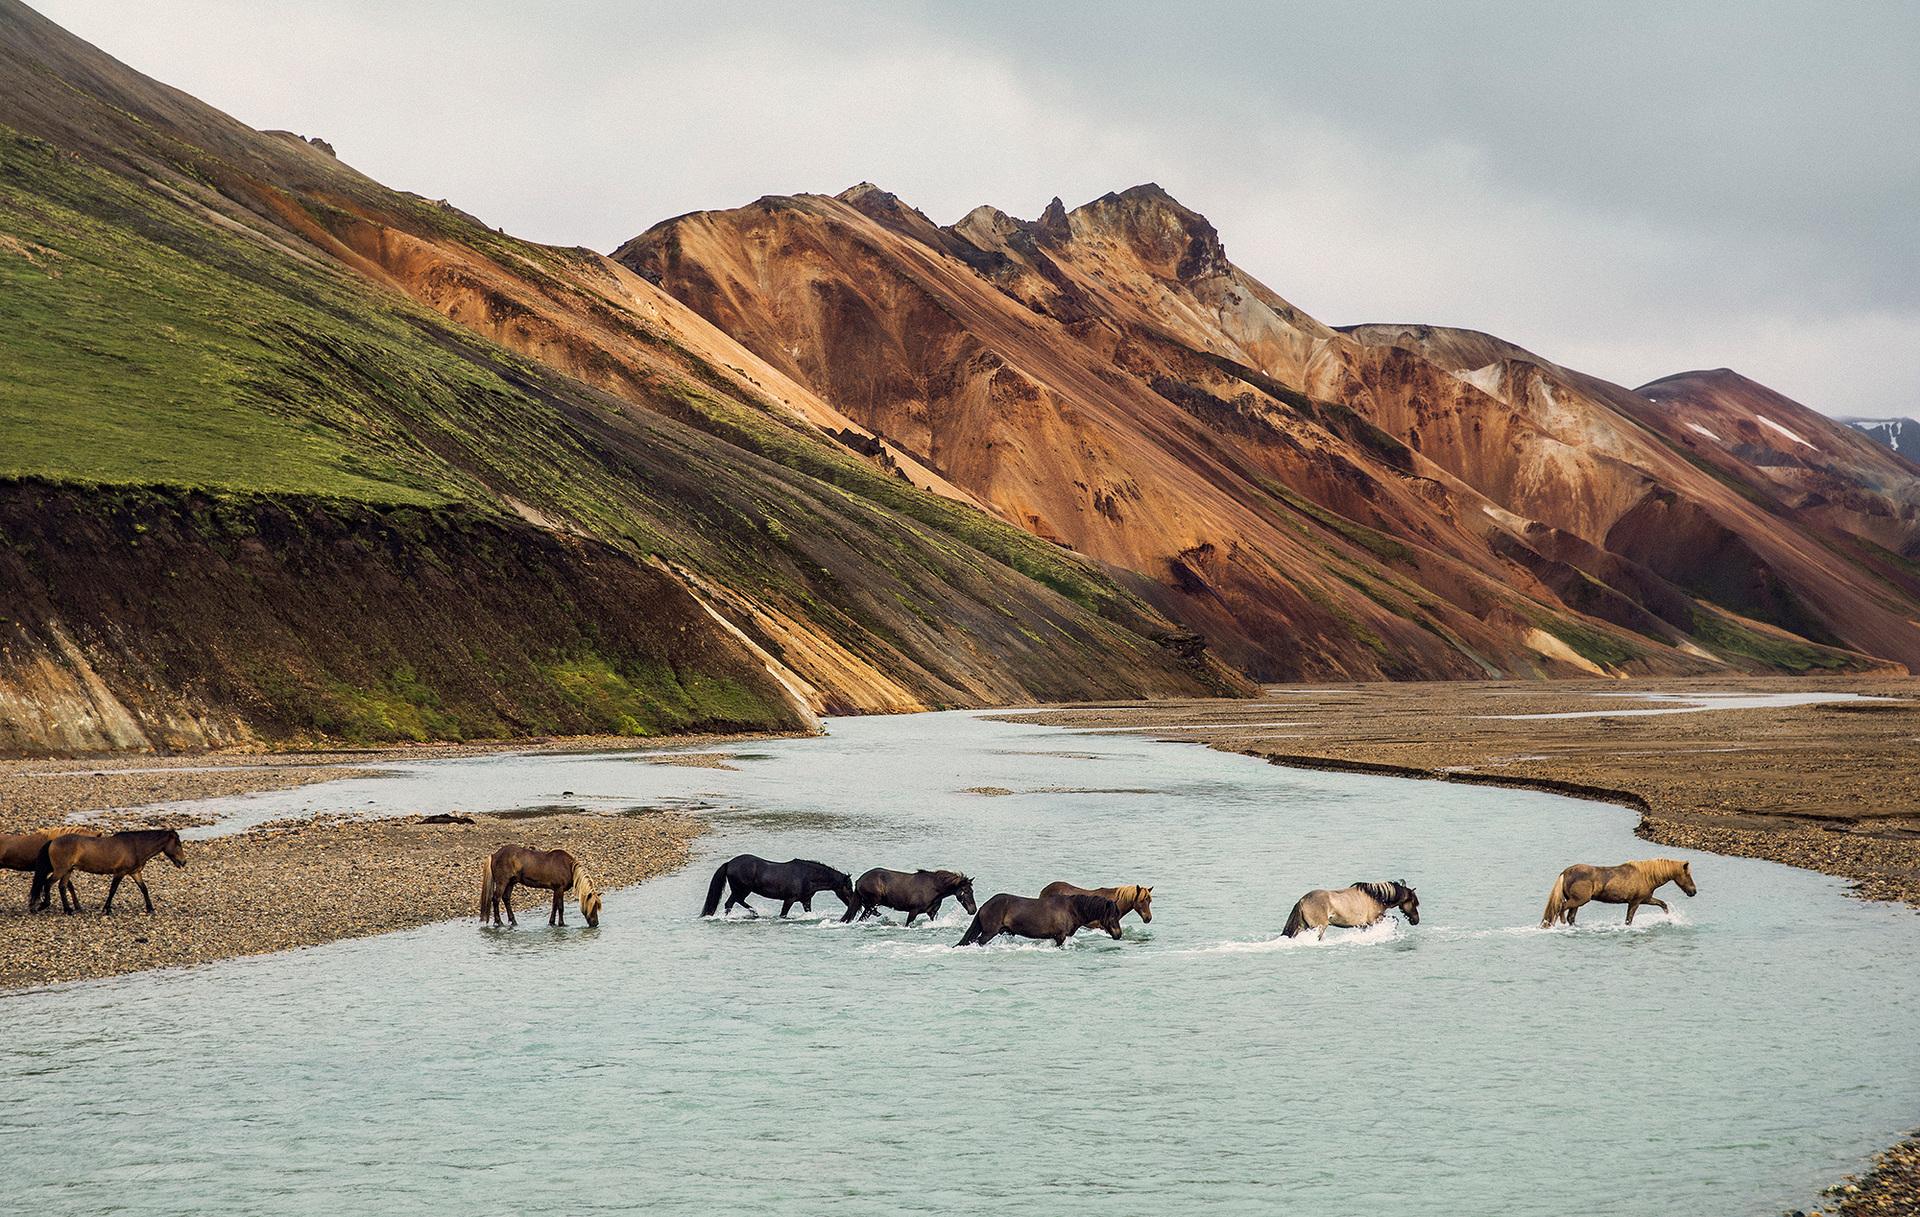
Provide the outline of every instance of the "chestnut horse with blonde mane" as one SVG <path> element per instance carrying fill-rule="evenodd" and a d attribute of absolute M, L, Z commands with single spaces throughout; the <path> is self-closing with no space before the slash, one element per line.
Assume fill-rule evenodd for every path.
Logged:
<path fill-rule="evenodd" d="M 1118 905 L 1123 916 L 1129 912 L 1137 913 L 1144 924 L 1152 921 L 1152 887 L 1132 884 L 1091 889 L 1080 887 L 1064 881 L 1056 881 L 1045 886 L 1039 894 L 1043 897 L 1070 895 L 1097 896 L 1112 900 Z"/>
<path fill-rule="evenodd" d="M 1654 905 L 1664 912 L 1670 912 L 1669 906 L 1652 893 L 1662 885 L 1673 881 L 1690 898 L 1697 892 L 1687 861 L 1657 858 L 1631 861 L 1615 866 L 1597 866 L 1578 864 L 1566 868 L 1556 880 L 1551 890 L 1541 924 L 1544 929 L 1560 922 L 1573 927 L 1578 910 L 1589 902 L 1627 905 L 1626 924 L 1632 924 L 1637 909 L 1644 904 Z"/>
<path fill-rule="evenodd" d="M 512 889 L 518 884 L 553 891 L 548 925 L 564 927 L 564 900 L 569 889 L 575 893 L 581 914 L 589 927 L 597 927 L 602 901 L 586 869 L 566 850 L 541 851 L 518 845 L 504 845 L 482 861 L 481 919 L 484 925 L 491 915 L 492 925 L 502 925 L 501 912 L 504 907 L 507 925 L 517 925 L 511 901 Z"/>
<path fill-rule="evenodd" d="M 52 886 L 49 876 L 48 845 L 57 837 L 72 835 L 98 835 L 98 830 L 79 826 L 56 826 L 22 834 L 0 835 L 0 868 L 32 872 L 27 911 L 44 911 L 50 907 Z"/>

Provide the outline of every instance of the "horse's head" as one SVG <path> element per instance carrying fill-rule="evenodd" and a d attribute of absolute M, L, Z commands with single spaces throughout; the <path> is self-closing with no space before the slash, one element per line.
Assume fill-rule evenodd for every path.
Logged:
<path fill-rule="evenodd" d="M 582 897 L 580 901 L 580 910 L 583 917 L 589 927 L 597 927 L 602 906 L 602 897 L 596 890 Z"/>
<path fill-rule="evenodd" d="M 1682 862 L 1675 876 L 1675 881 L 1680 888 L 1689 898 L 1696 895 L 1697 889 L 1690 871 L 1690 863 Z"/>
<path fill-rule="evenodd" d="M 1138 913 L 1143 923 L 1151 923 L 1152 919 L 1151 903 L 1153 890 L 1151 886 L 1138 886 L 1133 910 Z"/>
<path fill-rule="evenodd" d="M 977 907 L 972 878 L 961 875 L 958 884 L 954 887 L 953 892 L 966 912 L 970 915 L 977 914 Z"/>
<path fill-rule="evenodd" d="M 161 852 L 178 868 L 184 868 L 186 864 L 181 839 L 177 831 L 168 829 Z"/>
<path fill-rule="evenodd" d="M 1406 917 L 1409 924 L 1417 926 L 1420 921 L 1418 896 L 1414 890 L 1403 882 L 1398 882 L 1397 886 L 1404 894 L 1401 899 L 1399 906 Z"/>
<path fill-rule="evenodd" d="M 847 874 L 831 870 L 833 881 L 832 891 L 849 911 L 855 909 L 859 903 L 856 895 L 852 878 Z"/>

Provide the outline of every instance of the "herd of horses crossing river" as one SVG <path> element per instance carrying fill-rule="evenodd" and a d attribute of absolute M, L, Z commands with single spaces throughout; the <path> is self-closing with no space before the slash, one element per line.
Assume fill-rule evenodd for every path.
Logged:
<path fill-rule="evenodd" d="M 868 870 L 857 879 L 822 862 L 800 859 L 778 862 L 743 853 L 718 866 L 711 880 L 701 916 L 726 915 L 737 905 L 757 917 L 749 896 L 781 901 L 780 917 L 787 917 L 795 904 L 810 913 L 815 895 L 829 891 L 845 906 L 843 921 L 867 920 L 883 909 L 904 913 L 908 927 L 919 917 L 935 918 L 946 899 L 953 898 L 974 918 L 956 946 L 985 945 L 1003 934 L 1053 942 L 1061 947 L 1082 929 L 1098 929 L 1119 940 L 1121 919 L 1130 913 L 1152 922 L 1152 886 L 1131 884 L 1089 889 L 1062 882 L 1050 883 L 1033 897 L 1002 892 L 977 905 L 972 878 L 957 870 Z M 112 877 L 101 912 L 108 915 L 122 880 L 132 876 L 151 915 L 155 907 L 141 870 L 156 856 L 164 856 L 178 868 L 187 866 L 180 836 L 170 828 L 103 833 L 82 827 L 63 826 L 0 838 L 0 868 L 30 872 L 28 912 L 46 911 L 58 889 L 63 912 L 73 914 L 83 907 L 71 876 L 80 872 Z M 511 895 L 517 885 L 551 892 L 548 925 L 565 926 L 565 897 L 572 894 L 588 927 L 598 927 L 603 900 L 585 867 L 570 852 L 504 845 L 482 860 L 481 922 L 516 925 Z M 1691 898 L 1697 890 L 1687 861 L 1649 858 L 1613 866 L 1574 865 L 1565 869 L 1552 885 L 1540 926 L 1574 925 L 1579 910 L 1589 903 L 1625 904 L 1627 925 L 1644 904 L 1670 911 L 1654 893 L 1670 881 Z M 1295 903 L 1281 933 L 1290 939 L 1311 931 L 1323 939 L 1328 926 L 1366 929 L 1398 910 L 1412 926 L 1420 923 L 1418 893 L 1404 881 L 1356 882 L 1344 888 L 1311 890 Z"/>

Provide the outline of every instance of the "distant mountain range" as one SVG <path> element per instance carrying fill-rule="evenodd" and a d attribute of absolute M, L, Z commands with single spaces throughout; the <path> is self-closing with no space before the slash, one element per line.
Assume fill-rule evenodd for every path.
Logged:
<path fill-rule="evenodd" d="M 1885 669 L 1920 662 L 1920 481 L 1889 447 L 1727 371 L 1685 373 L 1630 391 L 1479 333 L 1417 325 L 1325 326 L 1235 267 L 1210 223 L 1150 184 L 1022 221 L 985 206 L 944 227 L 872 184 L 659 223 L 611 255 L 517 241 L 449 204 L 393 191 L 354 171 L 322 140 L 254 130 L 109 58 L 12 0 L 0 0 L 0 734 L 0 749 L 33 750 L 802 726 L 813 714 L 1247 691 L 1257 681 Z"/>
<path fill-rule="evenodd" d="M 1870 418 L 1848 417 L 1840 420 L 1886 445 L 1910 461 L 1920 463 L 1920 422 L 1910 418 Z"/>

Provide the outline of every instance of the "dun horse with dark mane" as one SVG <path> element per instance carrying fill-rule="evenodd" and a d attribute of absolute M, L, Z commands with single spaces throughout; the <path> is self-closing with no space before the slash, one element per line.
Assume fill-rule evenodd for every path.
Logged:
<path fill-rule="evenodd" d="M 1670 912 L 1669 905 L 1652 895 L 1656 888 L 1673 881 L 1690 898 L 1697 892 L 1687 861 L 1660 858 L 1631 861 L 1611 867 L 1577 864 L 1566 868 L 1556 880 L 1551 890 L 1541 924 L 1543 928 L 1562 922 L 1571 927 L 1580 908 L 1590 902 L 1628 905 L 1625 923 L 1631 925 L 1638 908 L 1644 904 L 1654 905 L 1664 912 Z"/>
<path fill-rule="evenodd" d="M 483 860 L 481 907 L 483 925 L 491 916 L 492 925 L 500 926 L 502 908 L 508 925 L 517 924 L 511 901 L 513 887 L 519 885 L 552 890 L 552 903 L 548 925 L 564 926 L 564 898 L 569 889 L 575 893 L 581 914 L 589 927 L 597 927 L 602 900 L 584 866 L 565 850 L 540 851 L 517 845 L 505 845 Z"/>
<path fill-rule="evenodd" d="M 1295 904 L 1283 929 L 1284 937 L 1292 938 L 1309 930 L 1317 930 L 1317 939 L 1323 939 L 1328 925 L 1350 928 L 1363 928 L 1376 924 L 1396 907 L 1404 913 L 1410 925 L 1419 924 L 1419 906 L 1415 890 L 1400 881 L 1360 882 L 1338 890 L 1317 889 L 1306 894 Z"/>
<path fill-rule="evenodd" d="M 169 828 L 119 832 L 105 835 L 69 834 L 54 838 L 47 844 L 48 884 L 59 889 L 63 913 L 78 912 L 81 904 L 70 875 L 75 871 L 113 876 L 101 913 L 110 915 L 112 903 L 122 880 L 131 875 L 141 892 L 149 915 L 155 909 L 141 871 L 154 856 L 164 854 L 178 869 L 187 866 L 178 832 Z M 50 895 L 42 888 L 42 903 L 50 903 Z"/>

